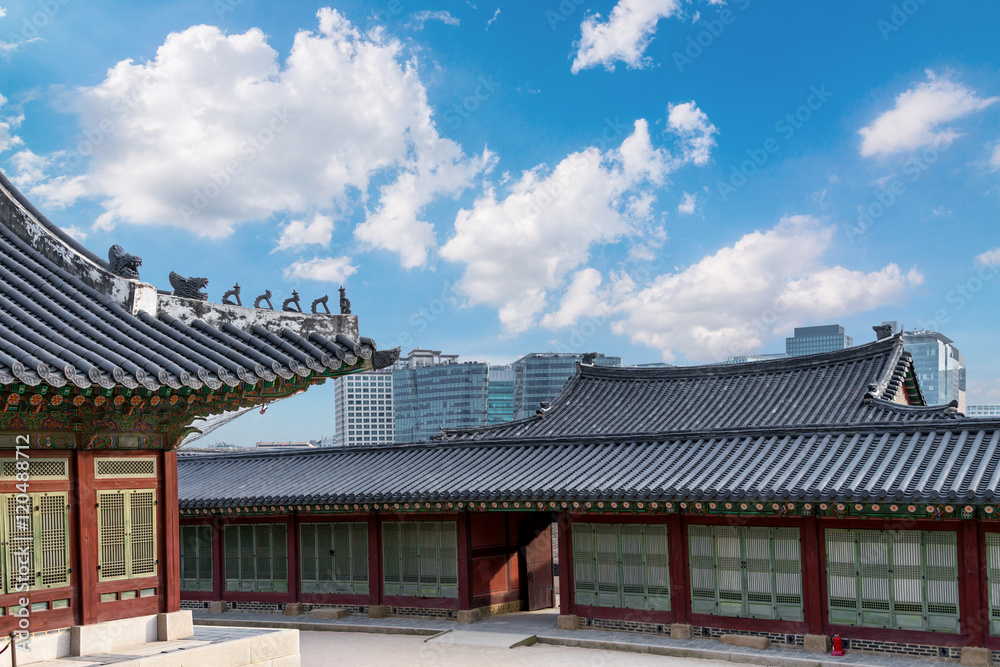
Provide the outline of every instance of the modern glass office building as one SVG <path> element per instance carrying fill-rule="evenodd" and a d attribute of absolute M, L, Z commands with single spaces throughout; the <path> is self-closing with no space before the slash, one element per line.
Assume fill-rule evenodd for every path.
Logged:
<path fill-rule="evenodd" d="M 486 423 L 489 378 L 489 365 L 484 362 L 453 362 L 432 365 L 397 368 L 392 372 L 396 442 L 401 443 L 424 441 L 440 433 L 442 428 L 453 428 L 479 426 Z"/>
<path fill-rule="evenodd" d="M 903 348 L 911 354 L 921 391 L 927 404 L 932 405 L 947 404 L 953 400 L 957 401 L 959 411 L 965 411 L 966 378 L 966 359 L 954 345 L 951 339 L 941 333 L 926 330 L 903 332 Z"/>
<path fill-rule="evenodd" d="M 388 368 L 382 370 L 338 377 L 334 381 L 335 423 L 335 445 L 382 444 L 394 443 L 393 397 L 392 370 Z"/>
<path fill-rule="evenodd" d="M 515 419 L 521 419 L 534 415 L 542 402 L 551 402 L 559 393 L 568 380 L 575 372 L 577 362 L 583 359 L 583 354 L 549 352 L 528 354 L 515 361 L 513 365 L 515 376 L 514 397 Z M 597 354 L 593 365 L 622 367 L 622 357 Z"/>
<path fill-rule="evenodd" d="M 967 417 L 984 418 L 995 418 L 1000 417 L 1000 404 L 980 404 L 976 405 L 968 405 L 964 411 Z"/>
<path fill-rule="evenodd" d="M 837 325 L 821 325 L 823 326 L 801 327 L 795 328 L 793 337 L 786 338 L 786 355 L 792 357 L 827 352 L 847 348 L 853 346 L 853 339 L 845 333 L 844 327 Z"/>
<path fill-rule="evenodd" d="M 514 397 L 515 375 L 513 365 L 507 365 L 492 365 L 489 370 L 487 412 L 486 417 L 486 424 L 492 424 L 514 420 Z"/>

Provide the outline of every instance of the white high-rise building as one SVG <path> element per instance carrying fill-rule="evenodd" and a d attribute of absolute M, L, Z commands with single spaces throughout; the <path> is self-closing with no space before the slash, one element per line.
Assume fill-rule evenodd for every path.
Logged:
<path fill-rule="evenodd" d="M 958 349 L 950 338 L 938 332 L 920 330 L 902 333 L 904 349 L 911 353 L 918 382 L 926 402 L 930 405 L 943 405 L 955 400 L 959 411 L 965 413 L 966 381 L 966 358 Z"/>
<path fill-rule="evenodd" d="M 395 430 L 393 414 L 393 388 L 391 368 L 343 376 L 334 379 L 335 395 L 335 442 L 336 446 L 355 445 L 390 444 L 395 443 Z"/>
<path fill-rule="evenodd" d="M 975 405 L 969 405 L 966 407 L 965 414 L 968 417 L 984 418 L 988 417 L 992 418 L 996 418 L 1000 417 L 1000 404 L 977 404 Z"/>

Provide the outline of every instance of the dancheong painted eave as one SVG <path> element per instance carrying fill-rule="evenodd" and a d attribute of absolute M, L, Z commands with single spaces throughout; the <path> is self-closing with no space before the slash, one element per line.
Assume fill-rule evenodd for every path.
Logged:
<path fill-rule="evenodd" d="M 177 390 L 245 392 L 263 384 L 283 383 L 290 389 L 333 376 L 392 365 L 399 350 L 378 352 L 373 340 L 359 335 L 356 315 L 285 312 L 210 303 L 165 293 L 146 283 L 114 273 L 110 265 L 57 229 L 0 173 L 0 385 L 79 390 L 139 390 L 167 395 Z"/>
<path fill-rule="evenodd" d="M 517 440 L 582 435 L 619 435 L 743 428 L 764 428 L 781 426 L 931 421 L 960 415 L 952 405 L 926 406 L 913 373 L 913 362 L 899 335 L 845 350 L 764 362 L 668 368 L 616 368 L 582 364 L 552 404 L 527 419 L 485 427 L 443 431 L 441 440 Z"/>

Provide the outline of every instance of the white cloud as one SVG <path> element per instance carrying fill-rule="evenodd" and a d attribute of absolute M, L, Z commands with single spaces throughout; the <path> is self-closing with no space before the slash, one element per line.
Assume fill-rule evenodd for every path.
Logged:
<path fill-rule="evenodd" d="M 614 306 L 624 317 L 611 328 L 634 341 L 660 350 L 665 360 L 674 360 L 679 353 L 692 360 L 722 360 L 732 354 L 755 350 L 776 334 L 800 323 L 830 319 L 900 302 L 909 286 L 921 283 L 924 278 L 914 269 L 906 275 L 893 263 L 870 273 L 824 264 L 823 259 L 835 229 L 808 215 L 783 218 L 773 229 L 747 234 L 730 247 L 726 247 L 685 269 L 658 276 L 647 287 L 630 293 Z"/>
<path fill-rule="evenodd" d="M 284 279 L 289 280 L 302 279 L 341 284 L 357 271 L 357 266 L 351 264 L 351 258 L 344 256 L 333 258 L 320 258 L 298 261 L 287 267 L 284 271 Z"/>
<path fill-rule="evenodd" d="M 425 205 L 441 192 L 453 193 L 467 184 L 471 162 L 456 143 L 439 136 L 415 62 L 406 60 L 400 43 L 378 30 L 363 36 L 336 10 L 320 9 L 317 30 L 297 32 L 289 56 L 282 61 L 259 28 L 228 36 L 216 27 L 200 25 L 169 35 L 150 62 L 123 61 L 114 66 L 99 85 L 76 90 L 73 100 L 85 138 L 92 143 L 92 156 L 84 161 L 85 191 L 99 199 L 106 210 L 97 223 L 106 229 L 120 222 L 179 226 L 203 236 L 224 237 L 241 223 L 282 215 L 306 220 L 318 212 L 337 219 L 345 212 L 369 204 L 371 178 L 378 174 L 384 196 L 411 186 L 432 188 L 391 202 L 393 208 Z M 394 242 L 425 249 L 434 240 L 415 211 L 397 211 Z M 365 238 L 372 247 L 399 249 L 386 240 L 376 213 L 368 219 L 374 229 Z M 79 154 L 53 155 L 54 167 L 81 161 Z"/>
<path fill-rule="evenodd" d="M 85 241 L 89 234 L 84 230 L 74 225 L 72 226 L 62 227 L 62 230 L 77 241 L 81 242 Z"/>
<path fill-rule="evenodd" d="M 700 166 L 708 162 L 711 150 L 716 144 L 714 135 L 718 134 L 718 129 L 709 121 L 708 116 L 692 101 L 681 104 L 670 104 L 668 108 L 668 126 L 683 139 L 684 153 L 684 159 L 691 161 Z"/>
<path fill-rule="evenodd" d="M 599 293 L 598 289 L 602 282 L 602 276 L 598 270 L 588 267 L 577 272 L 571 280 L 564 294 L 558 311 L 544 315 L 540 321 L 541 326 L 552 329 L 571 326 L 582 317 L 603 318 L 608 316 L 610 312 L 607 296 Z"/>
<path fill-rule="evenodd" d="M 977 256 L 975 260 L 976 265 L 981 266 L 1000 266 L 1000 247 L 984 252 Z"/>
<path fill-rule="evenodd" d="M 960 136 L 957 130 L 944 124 L 957 120 L 993 105 L 1000 97 L 980 98 L 975 91 L 951 80 L 947 74 L 940 76 L 930 70 L 926 70 L 927 79 L 897 96 L 893 108 L 883 113 L 869 125 L 858 130 L 862 140 L 860 151 L 862 156 L 867 157 L 914 150 L 932 145 L 946 146 Z"/>
<path fill-rule="evenodd" d="M 689 215 L 694 213 L 696 206 L 697 199 L 695 195 L 690 193 L 684 192 L 681 202 L 677 206 L 678 213 L 683 215 L 685 214 Z"/>
<path fill-rule="evenodd" d="M 310 245 L 326 246 L 331 242 L 334 225 L 334 220 L 328 216 L 316 214 L 310 223 L 300 220 L 291 220 L 283 229 L 277 245 L 275 251 Z"/>
<path fill-rule="evenodd" d="M 616 62 L 621 61 L 631 68 L 641 68 L 644 64 L 643 54 L 653 37 L 659 20 L 675 15 L 680 9 L 680 0 L 620 0 L 611 12 L 607 21 L 601 21 L 601 14 L 596 14 L 586 17 L 581 25 L 581 37 L 576 55 L 571 67 L 573 73 L 602 64 L 608 71 L 613 71 Z"/>
<path fill-rule="evenodd" d="M 13 130 L 17 128 L 23 119 L 22 115 L 11 117 L 0 117 L 0 151 L 1 153 L 24 142 L 17 136 L 13 134 Z M 0 110 L 7 103 L 7 99 L 0 93 Z M 4 14 L 0 14 L 1 19 Z"/>
<path fill-rule="evenodd" d="M 86 194 L 85 177 L 62 174 L 50 177 L 46 172 L 53 164 L 53 158 L 48 156 L 39 156 L 27 148 L 14 154 L 11 159 L 14 169 L 11 176 L 12 182 L 24 191 L 29 192 L 43 201 L 49 207 L 61 210 Z"/>
<path fill-rule="evenodd" d="M 966 404 L 993 404 L 1000 403 L 1000 377 L 987 380 L 969 380 L 968 387 Z"/>
<path fill-rule="evenodd" d="M 417 24 L 417 29 L 423 29 L 425 22 L 432 20 L 439 21 L 450 26 L 460 26 L 460 19 L 443 10 L 439 11 L 424 11 L 413 13 L 412 17 Z"/>
<path fill-rule="evenodd" d="M 470 210 L 460 210 L 455 222 L 455 234 L 439 251 L 446 260 L 465 263 L 465 271 L 457 286 L 469 303 L 496 306 L 504 331 L 511 334 L 529 329 L 548 308 L 550 296 L 564 288 L 568 276 L 575 273 L 572 285 L 558 312 L 545 317 L 544 326 L 561 326 L 581 314 L 579 304 L 587 301 L 585 288 L 595 280 L 595 273 L 581 272 L 592 245 L 618 242 L 627 237 L 646 237 L 646 245 L 654 246 L 666 236 L 662 228 L 648 225 L 655 189 L 664 183 L 671 172 L 694 159 L 688 150 L 689 136 L 682 132 L 678 139 L 683 155 L 675 156 L 651 143 L 647 120 L 636 120 L 633 131 L 618 147 L 602 152 L 594 146 L 567 156 L 551 169 L 540 164 L 506 185 L 506 194 L 500 197 L 492 186 L 477 199 Z"/>
<path fill-rule="evenodd" d="M 491 25 L 497 21 L 501 13 L 500 9 L 498 7 L 494 14 L 488 21 L 484 30 L 488 31 Z"/>
<path fill-rule="evenodd" d="M 989 164 L 992 170 L 1000 170 L 1000 142 L 994 146 L 992 154 L 989 160 Z"/>

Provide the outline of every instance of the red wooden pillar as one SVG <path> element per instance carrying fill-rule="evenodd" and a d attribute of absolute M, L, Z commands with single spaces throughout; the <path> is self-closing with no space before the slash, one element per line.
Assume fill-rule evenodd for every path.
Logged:
<path fill-rule="evenodd" d="M 572 521 L 568 511 L 559 512 L 557 523 L 559 559 L 559 608 L 560 614 L 573 614 L 574 599 L 572 570 L 573 566 L 572 557 Z"/>
<path fill-rule="evenodd" d="M 80 595 L 80 623 L 86 625 L 98 622 L 99 595 L 98 590 L 98 546 L 97 497 L 95 487 L 95 465 L 93 451 L 78 451 L 76 455 L 77 494 L 76 519 L 80 538 L 79 551 L 79 570 L 75 574 L 75 579 Z"/>
<path fill-rule="evenodd" d="M 823 607 L 821 579 L 823 571 L 823 564 L 819 559 L 821 537 L 818 522 L 815 516 L 810 516 L 803 519 L 801 546 L 802 552 L 805 619 L 809 626 L 809 633 L 816 635 L 824 634 L 822 613 Z"/>
<path fill-rule="evenodd" d="M 290 602 L 299 602 L 301 590 L 301 578 L 299 574 L 300 562 L 299 554 L 300 552 L 300 544 L 299 513 L 292 514 L 288 539 L 288 569 Z"/>
<path fill-rule="evenodd" d="M 383 562 L 381 516 L 377 511 L 368 515 L 369 588 L 369 605 L 377 606 L 382 604 Z"/>
<path fill-rule="evenodd" d="M 213 596 L 217 602 L 222 600 L 225 588 L 224 547 L 223 543 L 224 537 L 224 532 L 219 518 L 214 516 L 211 520 L 211 524 L 213 538 L 212 542 L 213 556 Z"/>
<path fill-rule="evenodd" d="M 162 451 L 163 506 L 162 510 L 163 522 L 163 543 L 165 547 L 163 571 L 165 591 L 160 592 L 160 608 L 167 613 L 180 610 L 180 557 L 179 514 L 177 465 L 177 451 Z"/>
<path fill-rule="evenodd" d="M 472 590 L 471 525 L 471 514 L 464 510 L 457 519 L 457 545 L 459 604 L 459 609 L 466 610 L 472 609 Z"/>
<path fill-rule="evenodd" d="M 679 514 L 672 514 L 667 517 L 668 542 L 671 584 L 671 609 L 676 623 L 681 624 L 687 623 L 690 596 L 688 590 L 687 543 L 686 527 Z"/>
<path fill-rule="evenodd" d="M 979 566 L 981 562 L 979 532 L 977 523 L 975 519 L 962 520 L 961 541 L 962 539 L 960 575 L 964 583 L 964 609 L 960 615 L 969 646 L 974 647 L 982 647 L 989 628 L 988 609 L 983 603 L 983 594 L 986 584 L 983 574 L 987 570 Z"/>

